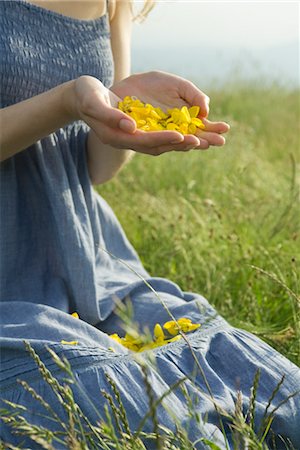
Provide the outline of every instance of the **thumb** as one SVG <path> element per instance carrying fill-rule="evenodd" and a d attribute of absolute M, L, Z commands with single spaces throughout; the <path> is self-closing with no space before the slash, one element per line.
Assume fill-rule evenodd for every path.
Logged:
<path fill-rule="evenodd" d="M 136 122 L 129 116 L 122 111 L 116 108 L 111 106 L 110 101 L 112 100 L 110 94 L 109 99 L 104 97 L 102 93 L 96 92 L 95 91 L 95 95 L 93 107 L 93 118 L 101 122 L 105 125 L 110 128 L 118 128 L 127 133 L 134 133 L 136 130 Z M 114 103 L 118 103 L 120 99 L 115 96 Z"/>
<path fill-rule="evenodd" d="M 136 124 L 134 120 L 123 112 L 115 107 L 121 99 L 108 89 L 96 78 L 89 76 L 83 76 L 76 80 L 75 89 L 80 114 L 84 121 L 84 117 L 88 117 L 97 121 L 110 128 L 120 129 L 128 133 L 134 133 L 136 129 Z"/>
<path fill-rule="evenodd" d="M 136 126 L 136 122 L 128 116 L 124 118 L 122 118 L 119 122 L 119 128 L 123 131 L 131 134 L 135 132 L 137 127 Z"/>

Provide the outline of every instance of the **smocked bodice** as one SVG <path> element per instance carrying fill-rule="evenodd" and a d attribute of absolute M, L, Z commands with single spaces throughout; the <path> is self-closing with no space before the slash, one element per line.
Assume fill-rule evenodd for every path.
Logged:
<path fill-rule="evenodd" d="M 113 264 L 107 261 L 108 257 L 99 254 L 99 245 L 108 246 L 111 241 L 118 242 L 117 237 L 106 242 L 105 225 L 101 225 L 97 210 L 100 200 L 91 188 L 86 159 L 86 142 L 89 131 L 88 126 L 80 121 L 59 129 L 1 163 L 0 170 L 0 235 L 0 301 L 14 301 L 21 298 L 26 302 L 47 304 L 62 310 L 77 309 L 86 320 L 94 323 L 98 321 L 103 311 L 99 311 L 99 299 L 105 297 L 107 290 L 106 278 L 112 284 L 111 279 L 106 272 Z M 2 107 L 14 104 L 50 89 L 68 80 L 74 79 L 82 75 L 92 75 L 109 88 L 113 80 L 113 66 L 108 18 L 107 14 L 95 20 L 77 20 L 36 6 L 22 0 L 0 1 L 0 94 Z M 111 269 L 119 286 L 121 277 L 117 270 Z M 112 309 L 112 300 L 107 300 L 108 310 Z M 88 302 L 81 307 L 78 302 L 84 300 Z M 114 228 L 110 220 L 108 233 Z"/>
<path fill-rule="evenodd" d="M 107 14 L 95 20 L 78 20 L 34 5 L 22 0 L 0 1 L 0 23 L 1 27 L 0 40 L 0 91 L 1 107 L 7 106 L 38 94 L 64 82 L 84 74 L 94 76 L 102 81 L 104 85 L 111 86 L 113 78 L 113 66 L 110 42 L 109 24 Z"/>

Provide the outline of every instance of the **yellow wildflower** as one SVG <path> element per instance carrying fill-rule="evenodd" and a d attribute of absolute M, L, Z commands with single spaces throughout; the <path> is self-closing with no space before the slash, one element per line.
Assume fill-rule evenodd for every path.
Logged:
<path fill-rule="evenodd" d="M 186 318 L 181 318 L 177 320 L 180 327 L 180 329 L 184 332 L 188 332 L 193 331 L 197 329 L 202 325 L 200 324 L 193 324 L 191 320 Z"/>
<path fill-rule="evenodd" d="M 133 351 L 138 351 L 140 347 L 143 343 L 142 337 L 138 336 L 138 333 L 134 336 L 129 334 L 130 333 L 126 333 L 125 337 L 121 337 L 116 333 L 111 335 L 110 336 L 110 337 L 125 347 Z"/>
<path fill-rule="evenodd" d="M 193 324 L 191 320 L 186 318 L 181 318 L 176 321 L 168 321 L 162 326 L 158 323 L 155 324 L 153 332 L 153 339 L 146 334 L 139 335 L 136 331 L 132 330 L 123 337 L 120 337 L 117 333 L 110 335 L 111 338 L 130 350 L 136 352 L 140 352 L 156 348 L 181 339 L 180 331 L 187 332 L 193 331 L 200 327 L 200 324 Z M 165 335 L 163 328 L 166 330 L 169 336 Z"/>
<path fill-rule="evenodd" d="M 139 348 L 138 352 L 143 352 L 143 351 L 152 349 L 163 346 L 171 342 L 177 341 L 178 340 L 182 338 L 182 336 L 180 335 L 178 335 L 174 337 L 169 339 L 165 338 L 163 339 L 159 338 L 154 341 L 144 345 Z M 159 324 L 160 328 L 162 327 Z M 164 332 L 161 329 L 162 333 Z"/>
<path fill-rule="evenodd" d="M 127 345 L 135 347 L 137 347 L 143 344 L 143 336 L 139 336 L 138 333 L 136 333 L 133 335 L 126 333 L 124 338 L 123 339 Z"/>
<path fill-rule="evenodd" d="M 185 105 L 180 109 L 177 108 L 169 109 L 166 114 L 160 107 L 155 107 L 149 103 L 145 104 L 135 97 L 126 96 L 118 105 L 118 108 L 135 120 L 138 129 L 145 131 L 155 131 L 172 130 L 177 131 L 183 134 L 196 134 L 198 129 L 206 129 L 201 119 L 198 117 L 200 110 L 199 106 L 193 106 L 189 108 Z"/>
<path fill-rule="evenodd" d="M 186 333 L 195 330 L 201 326 L 200 324 L 193 324 L 191 320 L 186 318 L 181 318 L 176 321 L 170 321 L 166 322 L 163 326 L 167 331 L 170 335 L 176 335 L 181 331 L 185 332 Z"/>

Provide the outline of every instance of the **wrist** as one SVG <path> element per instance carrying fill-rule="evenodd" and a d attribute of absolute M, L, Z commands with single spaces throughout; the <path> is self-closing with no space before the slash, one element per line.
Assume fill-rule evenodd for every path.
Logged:
<path fill-rule="evenodd" d="M 75 86 L 76 80 L 72 80 L 63 84 L 63 91 L 61 97 L 61 107 L 62 111 L 68 122 L 71 122 L 79 119 L 80 117 L 77 106 L 76 97 L 76 93 Z"/>

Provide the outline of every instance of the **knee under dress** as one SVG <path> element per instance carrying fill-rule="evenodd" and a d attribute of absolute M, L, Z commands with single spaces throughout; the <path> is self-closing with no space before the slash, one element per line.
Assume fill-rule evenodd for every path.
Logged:
<path fill-rule="evenodd" d="M 30 343 L 50 370 L 60 379 L 64 376 L 51 358 L 45 347 L 50 347 L 60 356 L 65 355 L 70 362 L 81 389 L 74 388 L 76 400 L 92 422 L 96 422 L 103 413 L 104 400 L 99 389 L 108 389 L 107 373 L 113 378 L 119 390 L 133 431 L 137 426 L 149 407 L 140 365 L 134 353 L 111 339 L 108 334 L 123 332 L 115 312 L 116 300 L 123 302 L 130 297 L 134 321 L 142 328 L 171 320 L 161 300 L 176 318 L 185 317 L 203 326 L 187 335 L 191 349 L 183 339 L 152 350 L 155 364 L 147 362 L 154 396 L 160 396 L 175 382 L 187 375 L 186 387 L 193 398 L 201 423 L 188 425 L 192 439 L 207 438 L 225 449 L 224 430 L 231 447 L 230 427 L 226 423 L 222 432 L 218 414 L 208 392 L 207 382 L 216 402 L 229 413 L 233 413 L 238 389 L 242 392 L 244 411 L 249 405 L 250 391 L 256 371 L 260 368 L 261 376 L 257 392 L 256 421 L 258 427 L 271 393 L 285 373 L 285 381 L 273 400 L 272 407 L 276 406 L 300 387 L 300 371 L 295 365 L 253 335 L 230 326 L 201 295 L 182 291 L 177 285 L 166 279 L 152 277 L 146 272 L 109 205 L 91 187 L 86 164 L 86 141 L 88 129 L 84 123 L 76 122 L 51 134 L 1 164 L 1 399 L 25 405 L 28 409 L 26 417 L 30 422 L 49 426 L 41 407 L 16 380 L 21 379 L 26 381 L 51 404 L 53 396 L 39 374 L 35 363 L 24 348 L 24 339 Z M 0 2 L 1 107 L 12 105 L 83 74 L 95 76 L 109 87 L 114 77 L 107 15 L 95 20 L 76 20 L 20 0 Z M 278 409 L 272 425 L 273 434 L 280 435 L 277 448 L 285 448 L 284 441 L 290 440 L 296 449 L 300 447 L 300 395 L 291 398 Z M 184 393 L 179 388 L 164 399 L 164 407 L 158 407 L 158 421 L 173 430 L 176 417 L 183 425 L 189 421 Z M 12 434 L 8 426 L 1 424 L 1 438 L 18 446 L 22 438 Z M 191 347 L 201 366 L 202 372 L 196 371 Z M 74 341 L 79 343 L 75 346 L 62 344 L 61 340 Z M 148 361 L 149 350 L 138 355 Z M 196 448 L 206 448 L 204 441 L 199 441 Z M 75 311 L 79 314 L 79 321 L 70 315 Z M 28 448 L 40 448 L 31 441 Z M 148 282 L 156 292 L 151 291 L 144 280 Z M 151 430 L 151 424 L 147 422 L 146 429 Z M 90 407 L 91 398 L 96 408 Z"/>

